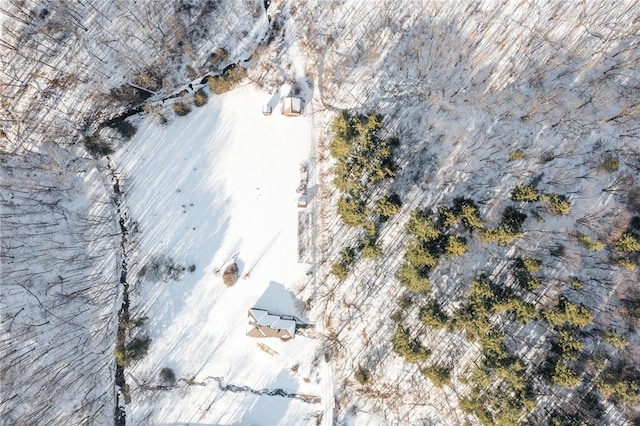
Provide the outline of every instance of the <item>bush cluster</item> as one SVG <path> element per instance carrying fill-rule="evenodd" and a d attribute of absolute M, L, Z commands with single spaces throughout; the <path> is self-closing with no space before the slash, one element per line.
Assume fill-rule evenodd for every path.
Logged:
<path fill-rule="evenodd" d="M 638 236 L 631 232 L 625 232 L 621 237 L 612 244 L 612 246 L 615 250 L 626 253 L 633 253 L 640 252 L 640 240 Z"/>
<path fill-rule="evenodd" d="M 541 196 L 535 188 L 531 185 L 527 185 L 519 184 L 512 190 L 511 197 L 513 201 L 522 202 L 520 201 L 528 202 L 532 202 L 539 201 Z"/>
<path fill-rule="evenodd" d="M 535 258 L 519 258 L 515 259 L 514 275 L 516 280 L 521 287 L 530 291 L 536 290 L 543 285 L 540 279 L 533 274 L 538 272 L 541 266 L 541 262 Z"/>
<path fill-rule="evenodd" d="M 525 152 L 519 149 L 516 149 L 510 153 L 509 160 L 512 161 L 516 161 L 523 160 L 525 157 Z"/>
<path fill-rule="evenodd" d="M 370 372 L 366 368 L 361 365 L 359 365 L 354 375 L 356 380 L 363 386 L 370 382 L 371 376 Z"/>
<path fill-rule="evenodd" d="M 588 309 L 582 305 L 578 305 L 566 299 L 566 297 L 561 297 L 558 306 L 550 310 L 544 312 L 544 317 L 549 324 L 554 327 L 563 327 L 567 326 L 571 327 L 582 328 L 590 324 L 593 320 L 593 313 Z"/>
<path fill-rule="evenodd" d="M 225 63 L 228 59 L 228 52 L 223 48 L 219 47 L 213 52 L 209 56 L 207 63 L 208 66 L 213 69 L 219 69 L 223 67 Z"/>
<path fill-rule="evenodd" d="M 495 228 L 486 228 L 480 229 L 480 234 L 486 241 L 493 242 L 502 246 L 512 243 L 516 239 L 522 236 L 522 226 L 526 218 L 526 214 L 520 212 L 515 208 L 510 206 L 505 208 L 500 225 Z"/>
<path fill-rule="evenodd" d="M 618 380 L 604 378 L 606 379 L 600 379 L 596 384 L 597 389 L 602 395 L 611 400 L 625 404 L 630 404 L 634 403 L 637 404 L 640 399 L 640 380 L 634 379 L 618 379 Z"/>
<path fill-rule="evenodd" d="M 377 114 L 361 115 L 355 115 L 343 110 L 337 116 L 332 123 L 333 138 L 330 147 L 331 155 L 338 161 L 334 183 L 338 189 L 357 198 L 362 198 L 366 183 L 375 183 L 390 177 L 394 175 L 391 159 L 391 149 L 389 141 L 379 137 L 378 133 L 382 128 L 382 118 Z"/>
<path fill-rule="evenodd" d="M 619 168 L 619 160 L 618 158 L 614 156 L 608 155 L 603 158 L 602 163 L 601 165 L 603 169 L 610 173 L 612 173 L 618 170 Z"/>
<path fill-rule="evenodd" d="M 208 95 L 204 88 L 200 88 L 199 90 L 195 92 L 193 98 L 195 107 L 201 107 L 205 105 L 208 101 Z"/>
<path fill-rule="evenodd" d="M 398 195 L 394 193 L 390 195 L 382 197 L 377 203 L 377 209 L 381 219 L 385 220 L 392 216 L 396 215 L 399 211 L 402 204 L 400 199 Z"/>
<path fill-rule="evenodd" d="M 571 209 L 571 205 L 568 200 L 566 196 L 557 194 L 550 194 L 548 198 L 549 205 L 549 209 L 553 215 L 565 215 L 569 213 Z"/>
<path fill-rule="evenodd" d="M 406 228 L 407 232 L 414 239 L 409 243 L 405 256 L 405 261 L 398 273 L 399 283 L 412 291 L 425 292 L 429 290 L 428 279 L 430 271 L 438 265 L 441 256 L 454 257 L 462 255 L 468 250 L 467 238 L 451 233 L 460 224 L 470 232 L 484 228 L 479 216 L 478 208 L 473 200 L 462 198 L 455 198 L 451 207 L 445 206 L 438 209 L 438 214 L 434 215 L 425 210 L 415 209 L 410 215 Z"/>
<path fill-rule="evenodd" d="M 173 109 L 177 116 L 184 116 L 188 115 L 191 111 L 191 107 L 187 104 L 183 102 L 174 102 L 172 106 Z"/>
<path fill-rule="evenodd" d="M 531 202 L 542 201 L 547 202 L 547 206 L 550 212 L 554 215 L 565 215 L 569 213 L 571 209 L 571 205 L 568 199 L 565 195 L 557 194 L 544 194 L 537 191 L 533 185 L 518 184 L 511 192 L 511 200 L 519 202 Z M 545 221 L 542 217 L 538 216 L 539 221 Z"/>
<path fill-rule="evenodd" d="M 332 266 L 332 273 L 341 281 L 345 280 L 347 277 L 351 267 L 355 260 L 356 253 L 354 249 L 350 247 L 342 249 L 339 256 L 340 260 Z"/>
<path fill-rule="evenodd" d="M 331 124 L 333 136 L 330 146 L 331 155 L 337 160 L 336 174 L 333 182 L 342 193 L 337 205 L 337 211 L 345 225 L 353 227 L 363 227 L 366 232 L 366 239 L 356 247 L 364 258 L 375 260 L 382 258 L 382 248 L 378 241 L 378 223 L 375 219 L 376 213 L 382 222 L 399 211 L 402 202 L 396 193 L 380 198 L 376 203 L 375 208 L 368 208 L 366 203 L 369 196 L 368 185 L 393 176 L 390 145 L 389 141 L 380 138 L 378 134 L 382 128 L 382 118 L 377 114 L 357 115 L 344 110 L 339 112 Z M 334 266 L 334 275 L 345 277 L 348 273 L 347 265 L 341 262 Z"/>
<path fill-rule="evenodd" d="M 473 371 L 469 383 L 472 389 L 469 395 L 460 401 L 460 407 L 464 412 L 474 414 L 483 425 L 513 425 L 520 424 L 523 414 L 533 409 L 537 403 L 532 395 L 531 387 L 522 362 L 518 360 L 507 359 L 492 365 L 485 361 Z M 500 386 L 492 386 L 496 379 L 500 380 Z"/>
<path fill-rule="evenodd" d="M 442 328 L 446 326 L 449 319 L 446 313 L 442 309 L 435 299 L 431 299 L 423 309 L 421 310 L 420 315 L 421 322 L 426 326 L 431 328 L 436 329 Z"/>
<path fill-rule="evenodd" d="M 624 337 L 618 333 L 612 330 L 610 330 L 603 335 L 603 339 L 608 343 L 614 347 L 618 349 L 624 349 L 628 343 Z"/>
<path fill-rule="evenodd" d="M 246 77 L 247 73 L 243 67 L 239 65 L 235 65 L 225 69 L 225 70 L 221 75 L 211 76 L 207 79 L 207 83 L 214 94 L 222 94 L 232 90 Z"/>
<path fill-rule="evenodd" d="M 133 338 L 130 343 L 125 345 L 117 345 L 115 352 L 115 357 L 117 365 L 122 366 L 127 366 L 132 362 L 143 358 L 147 353 L 151 342 L 151 338 L 147 336 Z"/>
<path fill-rule="evenodd" d="M 605 247 L 604 243 L 600 242 L 601 241 L 591 239 L 588 235 L 579 232 L 575 234 L 579 243 L 584 246 L 587 250 L 592 251 L 596 251 L 603 250 Z"/>
<path fill-rule="evenodd" d="M 96 137 L 88 136 L 83 139 L 83 144 L 91 156 L 95 158 L 100 158 L 109 155 L 113 154 L 114 150 L 107 142 L 101 140 Z"/>
<path fill-rule="evenodd" d="M 444 366 L 434 365 L 429 367 L 428 367 L 421 370 L 422 374 L 432 382 L 436 387 L 441 388 L 449 384 L 451 379 L 451 369 Z"/>
<path fill-rule="evenodd" d="M 427 361 L 431 354 L 429 350 L 423 346 L 415 339 L 411 338 L 409 331 L 398 325 L 392 341 L 393 350 L 408 362 L 413 363 Z"/>
<path fill-rule="evenodd" d="M 569 367 L 562 361 L 558 361 L 555 365 L 553 371 L 551 379 L 553 383 L 559 386 L 570 388 L 573 388 L 580 384 L 580 380 L 577 376 L 574 370 Z"/>

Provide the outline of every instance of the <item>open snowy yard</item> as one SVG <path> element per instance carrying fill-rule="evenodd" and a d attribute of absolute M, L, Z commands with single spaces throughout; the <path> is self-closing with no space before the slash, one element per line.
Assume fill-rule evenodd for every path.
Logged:
<path fill-rule="evenodd" d="M 203 108 L 195 108 L 187 117 L 177 117 L 167 125 L 161 125 L 151 117 L 145 117 L 135 138 L 118 153 L 115 159 L 127 194 L 127 210 L 141 233 L 133 235 L 135 251 L 130 267 L 131 317 L 149 317 L 144 327 L 152 339 L 148 355 L 126 369 L 126 381 L 131 388 L 132 404 L 127 407 L 127 422 L 133 424 L 201 423 L 228 424 L 307 424 L 313 414 L 320 412 L 318 374 L 312 366 L 318 342 L 302 335 L 286 343 L 276 339 L 255 339 L 246 336 L 247 310 L 255 306 L 277 314 L 302 316 L 290 291 L 305 280 L 309 265 L 297 264 L 297 188 L 300 182 L 300 167 L 311 155 L 311 122 L 309 117 L 283 117 L 277 107 L 271 116 L 262 116 L 262 105 L 275 100 L 271 95 L 246 86 L 221 96 L 212 96 Z M 152 259 L 170 258 L 188 268 L 181 280 L 163 280 L 148 272 Z M 220 269 L 236 255 L 241 277 L 231 289 L 223 284 Z M 162 368 L 172 368 L 176 378 L 176 386 L 166 386 L 159 375 Z M 146 265 L 147 275 L 139 273 Z"/>

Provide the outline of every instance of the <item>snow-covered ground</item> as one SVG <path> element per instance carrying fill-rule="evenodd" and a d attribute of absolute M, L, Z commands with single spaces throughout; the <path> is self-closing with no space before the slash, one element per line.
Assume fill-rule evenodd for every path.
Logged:
<path fill-rule="evenodd" d="M 8 423 L 110 423 L 113 410 L 113 349 L 121 289 L 118 283 L 122 254 L 110 172 L 119 177 L 121 212 L 129 232 L 126 245 L 132 316 L 149 320 L 128 337 L 147 334 L 153 339 L 146 357 L 125 369 L 132 400 L 126 407 L 128 424 L 314 424 L 323 414 L 323 423 L 370 424 L 461 424 L 478 420 L 458 409 L 466 366 L 479 361 L 477 348 L 459 335 L 426 330 L 419 324 L 417 304 L 406 313 L 407 325 L 433 351 L 432 360 L 453 365 L 453 386 L 437 389 L 419 373 L 417 365 L 403 363 L 390 348 L 396 299 L 403 291 L 394 276 L 406 248 L 405 222 L 413 208 L 435 208 L 460 195 L 475 198 L 487 223 L 496 224 L 515 184 L 537 180 L 541 191 L 565 194 L 572 205 L 569 216 L 550 216 L 543 205 L 519 205 L 529 213 L 524 237 L 506 249 L 472 238 L 468 255 L 442 262 L 431 274 L 433 293 L 450 309 L 462 300 L 472 278 L 482 271 L 509 283 L 509 259 L 523 255 L 540 257 L 546 287 L 529 298 L 540 307 L 548 306 L 560 292 L 598 312 L 594 328 L 627 327 L 619 313 L 622 300 L 638 282 L 638 273 L 612 265 L 611 249 L 590 253 L 576 242 L 576 230 L 609 244 L 638 213 L 639 103 L 638 2 L 526 2 L 414 0 L 319 0 L 306 2 L 264 1 L 151 1 L 9 2 L 0 18 L 2 29 L 2 172 L 2 414 Z M 336 191 L 331 182 L 334 165 L 322 149 L 313 154 L 312 143 L 327 147 L 329 122 L 338 108 L 383 114 L 387 135 L 401 139 L 394 156 L 398 172 L 389 189 L 401 194 L 403 210 L 380 228 L 385 258 L 376 263 L 359 258 L 346 282 L 340 284 L 329 272 L 338 252 L 361 237 L 362 230 L 344 228 L 335 210 Z M 262 116 L 261 106 L 277 99 L 248 85 L 218 97 L 184 117 L 174 117 L 169 106 L 157 107 L 172 118 L 167 126 L 156 123 L 152 114 L 137 120 L 138 133 L 132 140 L 108 139 L 117 151 L 111 159 L 92 160 L 80 145 L 83 137 L 93 133 L 101 121 L 129 108 L 112 89 L 137 85 L 151 90 L 154 103 L 201 80 L 204 75 L 247 57 L 249 80 L 270 90 L 285 82 L 298 83 L 308 100 L 307 117 Z M 301 317 L 301 304 L 290 297 L 292 290 L 311 307 L 308 317 L 330 341 L 299 336 L 289 343 L 246 338 L 247 309 L 255 306 Z M 309 184 L 319 186 L 312 208 L 318 247 L 315 267 L 297 264 L 297 192 L 301 163 L 308 161 L 313 171 Z M 141 270 L 167 258 L 187 268 L 182 279 L 165 281 Z M 543 326 L 515 330 L 512 344 L 546 345 Z M 218 271 L 236 257 L 243 276 L 234 287 L 226 288 Z M 368 367 L 373 377 L 368 387 L 359 386 L 352 375 L 359 364 Z M 609 404 L 602 424 L 624 423 L 624 413 Z M 228 53 L 227 61 L 210 67 L 208 56 L 222 46 Z M 178 383 L 170 386 L 158 376 L 163 367 L 174 370 Z M 542 423 L 557 401 L 543 402 L 536 408 Z M 619 170 L 604 171 L 601 162 L 610 155 L 619 160 Z M 562 394 L 568 405 L 590 400 L 568 390 Z M 571 275 L 585 282 L 582 291 L 567 286 Z M 524 160 L 509 160 L 514 150 L 521 150 Z M 638 331 L 629 331 L 628 340 L 638 344 Z M 334 348 L 330 364 L 321 355 Z"/>
<path fill-rule="evenodd" d="M 220 96 L 212 96 L 207 105 L 166 125 L 159 125 L 150 117 L 143 120 L 136 136 L 114 159 L 123 176 L 127 210 L 136 221 L 143 236 L 137 243 L 133 270 L 139 270 L 155 256 L 165 256 L 196 268 L 177 282 L 157 282 L 144 278 L 133 285 L 131 315 L 148 317 L 147 326 L 152 342 L 148 355 L 127 370 L 127 380 L 132 389 L 132 403 L 127 409 L 128 420 L 133 424 L 188 422 L 222 423 L 305 424 L 312 413 L 321 411 L 320 405 L 290 397 L 257 395 L 248 390 L 235 392 L 221 390 L 221 386 L 234 385 L 257 391 L 279 389 L 291 394 L 319 396 L 317 371 L 310 366 L 319 342 L 301 335 L 286 343 L 275 339 L 258 340 L 246 336 L 247 310 L 255 306 L 276 313 L 304 317 L 290 292 L 305 281 L 309 265 L 297 263 L 297 190 L 300 180 L 300 165 L 308 161 L 312 145 L 309 117 L 283 117 L 277 107 L 271 116 L 262 115 L 262 106 L 271 100 L 272 95 L 247 86 Z M 242 278 L 231 288 L 224 286 L 219 270 L 236 256 Z M 148 389 L 161 383 L 159 372 L 164 367 L 172 368 L 178 379 L 177 387 L 161 391 Z M 267 345 L 273 352 L 267 353 L 258 343 Z"/>

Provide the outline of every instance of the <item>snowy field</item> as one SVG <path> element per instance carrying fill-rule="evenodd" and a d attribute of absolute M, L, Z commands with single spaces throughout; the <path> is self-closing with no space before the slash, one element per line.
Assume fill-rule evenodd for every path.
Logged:
<path fill-rule="evenodd" d="M 318 342 L 301 335 L 286 343 L 276 339 L 258 340 L 246 336 L 247 310 L 255 306 L 274 313 L 301 316 L 290 292 L 295 285 L 303 281 L 309 265 L 297 263 L 297 189 L 300 179 L 300 165 L 309 159 L 311 144 L 310 119 L 305 117 L 286 118 L 276 108 L 271 116 L 263 116 L 261 109 L 273 96 L 250 87 L 245 87 L 209 100 L 207 105 L 163 127 L 149 118 L 144 119 L 136 136 L 116 157 L 118 168 L 123 171 L 128 211 L 135 218 L 144 237 L 139 242 L 134 270 L 146 264 L 152 257 L 165 256 L 197 268 L 179 281 L 161 282 L 144 279 L 133 286 L 131 316 L 148 316 L 148 333 L 153 340 L 147 357 L 127 370 L 127 380 L 132 389 L 133 403 L 127 408 L 130 424 L 201 423 L 242 424 L 307 424 L 309 414 L 319 410 L 319 405 L 302 401 L 297 395 L 318 395 L 318 384 L 311 365 Z M 231 288 L 224 286 L 219 270 L 236 255 L 242 278 Z M 172 368 L 178 379 L 176 387 L 168 390 L 153 390 L 160 383 L 159 372 L 164 367 Z M 294 397 L 259 395 L 278 388 Z M 241 386 L 246 390 L 220 391 L 226 385 Z"/>

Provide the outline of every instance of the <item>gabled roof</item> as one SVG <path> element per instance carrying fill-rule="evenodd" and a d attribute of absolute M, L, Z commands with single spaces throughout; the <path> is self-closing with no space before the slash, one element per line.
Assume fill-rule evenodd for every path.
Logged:
<path fill-rule="evenodd" d="M 253 337 L 277 337 L 285 339 L 293 338 L 295 335 L 295 329 L 296 323 L 292 320 L 282 318 L 278 315 L 270 314 L 267 311 L 258 309 L 249 309 L 248 316 L 249 326 L 247 330 L 247 335 Z"/>
<path fill-rule="evenodd" d="M 281 114 L 288 116 L 296 116 L 302 114 L 302 100 L 301 98 L 289 96 L 282 98 L 282 107 Z"/>

